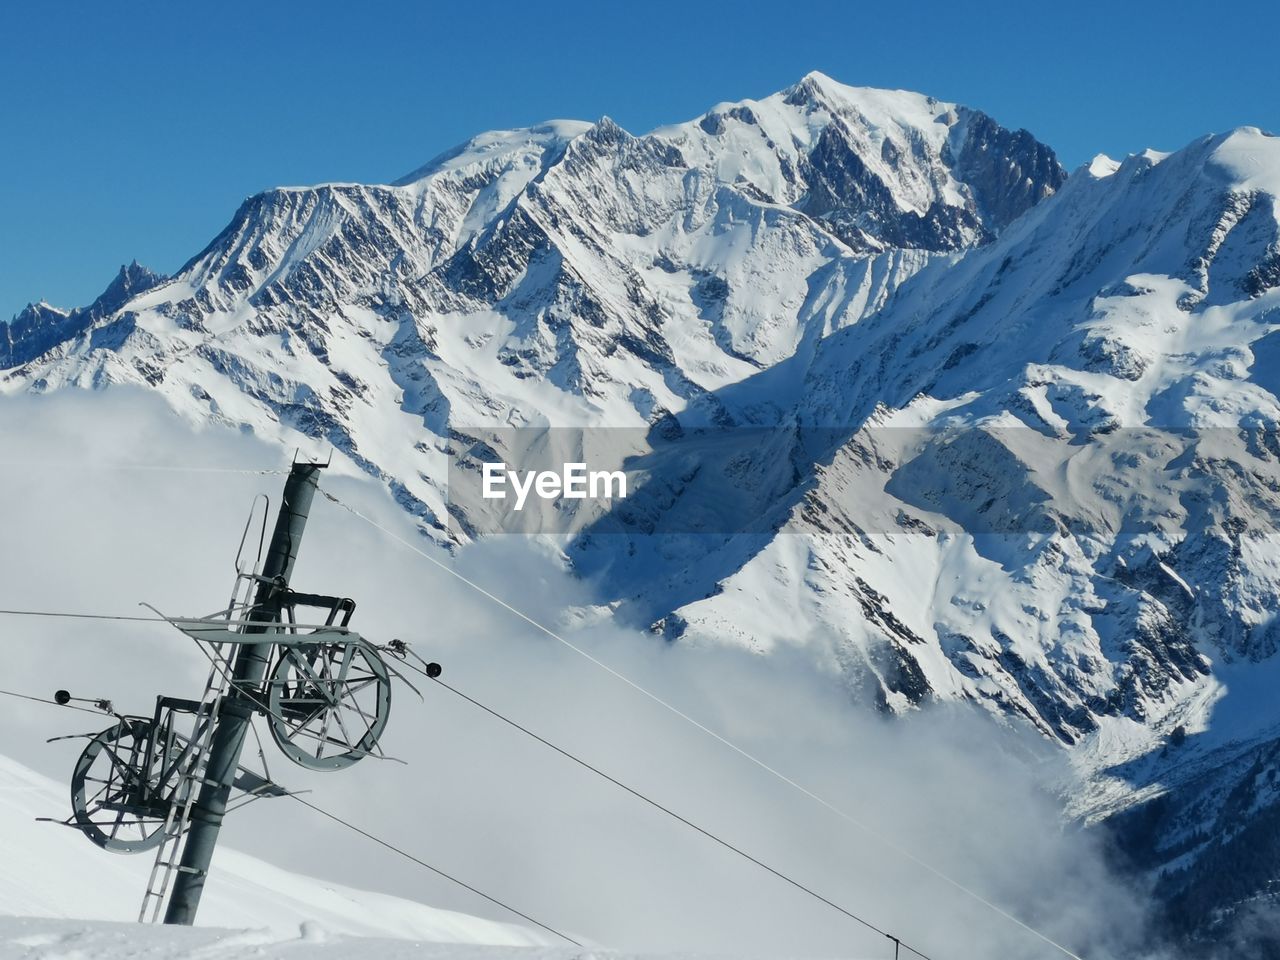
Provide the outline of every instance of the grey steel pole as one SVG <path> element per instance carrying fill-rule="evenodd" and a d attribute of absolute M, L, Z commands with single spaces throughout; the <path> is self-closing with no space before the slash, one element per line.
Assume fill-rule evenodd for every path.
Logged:
<path fill-rule="evenodd" d="M 208 767 L 192 808 L 190 824 L 164 920 L 165 924 L 193 924 L 239 763 L 240 756 L 259 698 L 265 699 L 262 690 L 272 651 L 270 643 L 240 644 L 233 665 L 234 682 L 222 705 L 212 739 Z M 286 482 L 281 505 L 252 609 L 247 619 L 267 624 L 280 621 L 283 595 L 288 586 L 323 464 L 295 463 Z M 244 633 L 266 633 L 269 626 L 246 626 Z"/>

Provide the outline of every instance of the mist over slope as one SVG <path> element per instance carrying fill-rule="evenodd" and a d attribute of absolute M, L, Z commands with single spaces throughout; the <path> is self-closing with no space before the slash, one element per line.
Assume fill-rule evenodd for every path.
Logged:
<path fill-rule="evenodd" d="M 4 327 L 0 391 L 39 394 L 131 384 L 156 393 L 189 424 L 226 424 L 281 445 L 322 440 L 350 467 L 377 480 L 434 541 L 456 550 L 504 524 L 449 472 L 475 450 L 515 463 L 552 451 L 593 449 L 635 474 L 637 493 L 602 510 L 560 511 L 542 530 L 544 547 L 582 579 L 573 603 L 582 619 L 640 628 L 683 649 L 745 651 L 834 678 L 846 697 L 896 715 L 942 704 L 975 705 L 1004 723 L 1030 726 L 1065 752 L 1088 786 L 1071 792 L 1074 817 L 1123 829 L 1128 855 L 1155 879 L 1178 931 L 1211 939 L 1242 905 L 1268 898 L 1279 855 L 1266 854 L 1226 883 L 1227 866 L 1277 811 L 1275 752 L 1280 722 L 1263 694 L 1275 655 L 1280 573 L 1273 534 L 1280 481 L 1274 339 L 1280 329 L 1280 153 L 1276 139 L 1250 127 L 1202 139 L 1174 153 L 1098 159 L 1067 178 L 1048 147 L 975 111 L 913 93 L 852 88 L 815 74 L 764 100 L 719 105 L 700 118 L 636 138 L 607 119 L 482 134 L 391 186 L 340 184 L 274 190 L 249 199 L 219 236 L 171 279 L 141 278 L 111 309 L 70 313 L 37 305 Z"/>
<path fill-rule="evenodd" d="M 618 670 L 855 817 L 865 829 L 838 817 L 334 505 L 317 498 L 293 580 L 299 589 L 341 592 L 360 605 L 353 625 L 373 641 L 401 637 L 444 666 L 448 682 L 928 952 L 948 957 L 1051 956 L 1052 949 L 893 849 L 896 844 L 1064 943 L 1125 954 L 1144 929 L 1141 891 L 1113 872 L 1097 839 L 1061 827 L 1058 801 L 1041 783 L 1069 772 L 1041 744 L 964 710 L 932 709 L 904 725 L 855 702 L 803 657 L 675 645 L 572 615 L 589 597 L 581 583 L 557 570 L 543 550 L 522 540 L 493 540 L 461 550 L 457 568 Z M 397 686 L 384 748 L 405 764 L 369 759 L 346 771 L 317 774 L 289 764 L 262 731 L 270 776 L 308 799 L 579 939 L 623 950 L 747 955 L 882 956 L 886 941 L 443 691 L 428 687 L 423 701 Z M 13 400 L 0 406 L 0 427 L 11 442 L 0 480 L 9 548 L 0 555 L 1 606 L 130 614 L 142 599 L 177 613 L 201 612 L 225 602 L 244 515 L 255 492 L 276 493 L 281 477 L 221 472 L 223 467 L 271 469 L 287 464 L 287 452 L 216 427 L 193 432 L 154 395 L 115 390 Z M 181 634 L 164 624 L 9 618 L 5 620 L 6 689 L 46 697 L 59 686 L 144 714 L 158 694 L 193 695 L 208 666 Z M 228 855 L 213 865 L 230 882 L 245 854 L 272 865 L 261 877 L 302 892 L 333 883 L 505 922 L 520 922 L 471 894 L 284 799 L 265 799 L 229 816 L 221 838 Z M 4 835 L 56 846 L 59 854 L 33 869 L 60 915 L 135 917 L 149 857 L 113 857 L 64 827 L 30 822 L 32 815 L 66 816 L 66 795 L 52 788 L 1 808 Z M 38 771 L 40 783 L 65 782 L 82 742 L 44 739 L 105 728 L 110 720 L 0 696 L 0 753 Z M 337 463 L 321 486 L 403 536 L 412 526 L 386 494 Z M 236 927 L 300 922 L 307 908 L 276 911 L 264 895 L 247 904 L 230 895 L 201 921 Z M 394 917 L 360 910 L 358 931 L 333 920 L 320 900 L 312 917 L 328 930 L 416 936 Z M 5 872 L 7 889 L 29 889 L 17 867 Z M 7 900 L 0 912 L 35 909 Z M 61 863 L 76 873 L 61 887 Z"/>

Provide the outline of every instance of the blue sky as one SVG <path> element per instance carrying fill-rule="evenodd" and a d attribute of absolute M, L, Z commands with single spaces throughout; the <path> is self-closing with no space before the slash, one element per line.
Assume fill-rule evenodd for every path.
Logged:
<path fill-rule="evenodd" d="M 390 181 L 473 133 L 561 116 L 593 120 L 606 113 L 633 133 L 696 116 L 718 101 L 766 96 L 815 68 L 849 84 L 910 88 L 984 109 L 1008 127 L 1025 127 L 1056 148 L 1070 168 L 1100 151 L 1120 155 L 1150 146 L 1174 150 L 1199 134 L 1249 123 L 1280 132 L 1279 4 L 1261 2 L 1152 4 L 1144 8 L 1091 3 L 776 2 L 504 3 L 279 2 L 230 0 L 204 5 L 50 1 L 0 9 L 0 318 L 41 297 L 64 307 L 85 304 L 103 289 L 121 263 L 133 259 L 171 273 L 216 234 L 245 196 L 275 185 L 337 180 Z"/>

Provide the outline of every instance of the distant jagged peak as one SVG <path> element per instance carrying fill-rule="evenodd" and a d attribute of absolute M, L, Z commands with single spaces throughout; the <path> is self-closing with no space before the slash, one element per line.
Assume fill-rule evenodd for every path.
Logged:
<path fill-rule="evenodd" d="M 56 306 L 42 299 L 28 304 L 12 318 L 12 326 L 25 322 L 38 322 L 42 320 L 62 319 L 81 314 L 100 316 L 113 311 L 133 297 L 160 284 L 170 278 L 151 270 L 134 259 L 130 263 L 121 265 L 116 275 L 104 291 L 88 305 L 69 309 Z"/>
<path fill-rule="evenodd" d="M 170 278 L 154 272 L 135 261 L 121 266 L 115 277 L 105 290 L 88 306 L 68 310 L 50 305 L 42 300 L 28 306 L 14 316 L 8 323 L 0 322 L 0 369 L 8 369 L 33 359 L 60 343 L 77 336 L 99 320 L 114 313 L 135 297 L 158 286 Z"/>
<path fill-rule="evenodd" d="M 135 259 L 128 264 L 121 266 L 115 277 L 105 290 L 87 307 L 82 312 L 88 317 L 96 319 L 107 316 L 124 306 L 131 299 L 154 288 L 167 281 L 170 277 L 155 272 L 144 266 Z"/>
<path fill-rule="evenodd" d="M 135 257 L 127 264 L 123 264 L 120 269 L 119 274 L 126 277 L 148 277 L 157 276 L 157 273 L 139 262 Z"/>
<path fill-rule="evenodd" d="M 122 265 L 112 282 L 96 302 L 123 297 L 130 297 L 151 288 L 168 279 L 166 275 L 158 273 L 143 265 L 135 259 L 126 265 Z"/>
<path fill-rule="evenodd" d="M 53 305 L 42 299 L 34 302 L 30 302 L 21 310 L 14 314 L 12 319 L 15 324 L 26 318 L 36 318 L 46 316 L 67 317 L 72 311 Z"/>
<path fill-rule="evenodd" d="M 616 142 L 630 136 L 623 128 L 607 115 L 603 115 L 583 133 L 584 136 L 598 143 L 604 144 Z"/>

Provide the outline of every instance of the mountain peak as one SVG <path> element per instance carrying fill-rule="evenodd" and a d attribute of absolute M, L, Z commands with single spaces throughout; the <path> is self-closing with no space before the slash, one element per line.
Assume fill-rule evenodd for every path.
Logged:
<path fill-rule="evenodd" d="M 830 77 L 818 71 L 810 71 L 794 84 L 780 92 L 786 97 L 786 102 L 798 105 L 822 98 L 824 91 L 824 84 L 830 84 L 835 82 Z"/>
<path fill-rule="evenodd" d="M 509 293 L 520 276 L 532 288 L 531 260 L 553 247 L 562 256 L 582 239 L 563 235 L 568 224 L 589 225 L 598 237 L 666 235 L 668 228 L 681 223 L 654 261 L 703 265 L 703 254 L 673 248 L 724 217 L 761 216 L 781 206 L 805 218 L 798 250 L 836 247 L 859 260 L 894 249 L 914 252 L 890 283 L 895 285 L 924 263 L 915 254 L 955 251 L 989 241 L 1008 223 L 1058 188 L 1063 174 L 1051 151 L 1028 134 L 1009 132 L 984 115 L 908 91 L 846 86 L 814 70 L 791 87 L 760 100 L 718 105 L 701 118 L 634 137 L 606 115 L 593 122 L 554 120 L 512 130 L 480 133 L 392 184 L 400 191 L 336 185 L 268 191 L 246 200 L 223 231 L 179 271 L 183 282 L 162 317 L 187 329 L 218 328 L 225 317 L 301 302 L 326 312 L 338 301 L 381 295 L 390 278 L 415 277 L 423 309 L 475 303 L 497 291 Z M 46 352 L 165 280 L 135 263 L 124 266 L 102 297 L 75 314 L 84 322 L 13 327 L 9 360 Z M 715 335 L 734 363 L 769 363 L 794 346 L 795 331 L 785 327 L 755 330 L 755 321 L 740 320 L 742 329 Z M 664 297 L 646 290 L 653 316 Z M 854 311 L 869 309 L 887 289 Z"/>
<path fill-rule="evenodd" d="M 624 132 L 623 128 L 607 115 L 602 115 L 591 127 L 589 132 L 596 131 L 602 132 L 611 135 Z"/>
<path fill-rule="evenodd" d="M 1254 126 L 1242 126 L 1210 139 L 1210 164 L 1215 172 L 1229 181 L 1235 189 L 1243 191 L 1261 191 L 1280 198 L 1280 139 Z"/>
<path fill-rule="evenodd" d="M 807 73 L 798 81 L 780 92 L 788 102 L 796 105 L 828 99 L 842 99 L 845 91 L 855 89 L 840 83 L 824 73 L 815 70 Z"/>
<path fill-rule="evenodd" d="M 1120 162 L 1103 153 L 1098 153 L 1086 166 L 1088 173 L 1095 178 L 1103 178 L 1113 175 L 1120 167 Z"/>
<path fill-rule="evenodd" d="M 590 130 L 593 125 L 584 121 L 555 119 L 525 127 L 508 130 L 492 130 L 479 134 L 436 156 L 420 167 L 393 182 L 394 186 L 407 186 L 434 174 L 460 169 L 487 162 L 517 162 L 521 156 L 540 155 L 561 149 L 566 143 Z"/>
<path fill-rule="evenodd" d="M 13 316 L 12 321 L 18 324 L 23 318 L 42 317 L 67 317 L 71 311 L 53 305 L 42 299 L 37 301 L 27 303 L 25 307 Z"/>
<path fill-rule="evenodd" d="M 168 280 L 135 261 L 122 265 L 111 283 L 90 305 L 69 310 L 55 307 L 42 300 L 28 305 L 7 323 L 0 322 L 0 370 L 23 364 L 84 331 L 95 322 L 117 311 L 134 297 Z"/>
<path fill-rule="evenodd" d="M 846 85 L 818 71 L 811 71 L 795 84 L 776 95 L 788 106 L 823 108 L 834 114 L 856 112 L 877 126 L 891 125 L 910 126 L 926 129 L 932 124 L 954 122 L 956 105 L 923 93 L 908 90 Z"/>
<path fill-rule="evenodd" d="M 108 315 L 121 307 L 135 296 L 155 287 L 167 280 L 167 276 L 155 273 L 134 259 L 128 265 L 122 265 L 112 282 L 106 289 L 85 311 L 95 318 Z"/>

